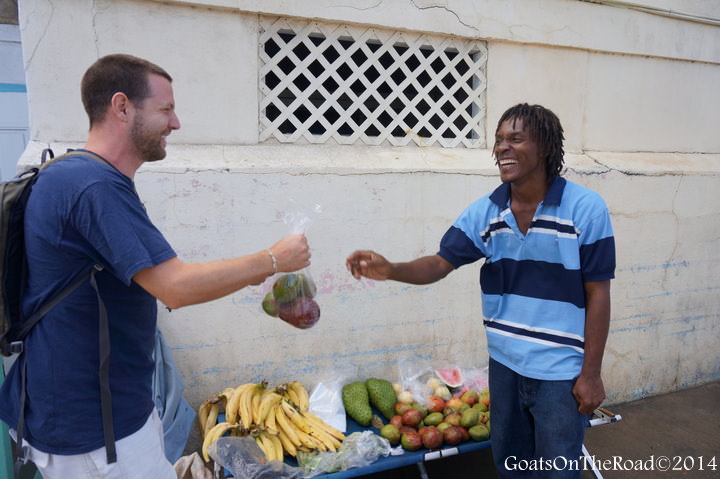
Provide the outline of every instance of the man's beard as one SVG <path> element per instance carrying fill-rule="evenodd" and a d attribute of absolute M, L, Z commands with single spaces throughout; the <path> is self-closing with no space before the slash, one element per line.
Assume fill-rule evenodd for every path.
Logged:
<path fill-rule="evenodd" d="M 162 145 L 162 136 L 156 133 L 148 131 L 143 120 L 141 114 L 135 118 L 131 134 L 131 138 L 137 152 L 143 162 L 150 162 L 159 161 L 165 158 L 166 152 Z"/>

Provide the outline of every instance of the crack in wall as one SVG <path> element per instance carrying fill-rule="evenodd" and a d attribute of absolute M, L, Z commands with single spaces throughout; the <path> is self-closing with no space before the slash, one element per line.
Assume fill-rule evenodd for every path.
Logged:
<path fill-rule="evenodd" d="M 354 9 L 352 10 L 364 11 L 373 9 L 379 7 L 383 2 L 383 0 L 378 0 L 375 4 L 365 7 L 357 7 L 353 5 L 342 5 L 339 7 Z"/>
<path fill-rule="evenodd" d="M 674 218 L 675 226 L 674 230 L 675 234 L 675 239 L 673 244 L 673 248 L 668 259 L 666 261 L 667 264 L 671 264 L 679 248 L 679 239 L 680 219 L 676 211 L 676 203 L 678 198 L 683 176 L 679 177 L 676 188 L 674 192 L 671 204 L 670 212 Z M 663 273 L 661 284 L 666 291 L 666 284 L 669 272 L 666 268 Z"/>
<path fill-rule="evenodd" d="M 421 6 L 417 4 L 415 0 L 411 0 L 412 5 L 419 10 L 425 10 L 438 9 L 443 10 L 449 13 L 455 17 L 458 23 L 466 27 L 471 29 L 479 34 L 480 34 L 480 30 L 476 27 L 465 22 L 460 18 L 459 14 L 450 8 L 444 5 L 437 5 Z"/>
<path fill-rule="evenodd" d="M 98 12 L 97 5 L 97 1 L 93 0 L 91 8 L 91 26 L 94 40 L 94 44 L 96 52 L 96 56 L 99 58 L 100 56 L 99 39 L 97 27 L 97 18 Z"/>
<path fill-rule="evenodd" d="M 48 29 L 54 15 L 54 11 L 55 9 L 53 1 L 50 0 L 47 2 L 50 8 L 50 14 L 46 16 L 47 20 L 44 26 L 41 30 L 41 34 L 34 46 L 33 45 L 32 51 L 28 58 L 26 66 L 26 73 L 27 75 L 27 70 L 32 63 L 36 53 L 38 49 L 44 42 L 43 40 L 48 32 Z M 33 15 L 28 13 L 26 17 L 29 22 L 29 19 L 36 19 L 42 15 Z M 27 23 L 23 29 L 28 29 Z"/>

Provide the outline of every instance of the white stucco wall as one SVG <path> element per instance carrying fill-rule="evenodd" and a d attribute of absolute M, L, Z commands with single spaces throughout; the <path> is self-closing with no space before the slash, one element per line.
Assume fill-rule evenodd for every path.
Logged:
<path fill-rule="evenodd" d="M 613 316 L 603 371 L 610 404 L 720 379 L 720 280 L 717 242 L 720 235 L 720 136 L 716 133 L 720 120 L 720 27 L 572 0 L 409 1 L 190 1 L 24 0 L 19 8 L 31 109 L 31 142 L 22 161 L 34 162 L 48 143 L 57 150 L 82 144 L 88 126 L 79 99 L 79 78 L 97 57 L 114 52 L 135 53 L 159 64 L 171 72 L 182 129 L 172 134 L 166 161 L 142 167 L 137 176 L 137 186 L 153 219 L 186 261 L 222 258 L 262 250 L 288 232 L 281 215 L 292 208 L 290 200 L 323 207 L 306 231 L 314 251 L 311 273 L 318 283 L 322 317 L 316 327 L 302 332 L 260 313 L 261 288 L 250 288 L 218 301 L 160 314 L 160 322 L 185 377 L 188 397 L 195 404 L 229 384 L 266 378 L 274 382 L 294 378 L 311 385 L 342 375 L 394 375 L 399 360 L 483 366 L 487 363 L 477 280 L 479 265 L 466 266 L 438 284 L 423 287 L 353 280 L 344 269 L 344 257 L 356 248 L 372 248 L 397 261 L 435 252 L 441 235 L 466 205 L 499 184 L 489 150 L 258 144 L 257 13 L 284 15 L 480 38 L 488 41 L 487 137 L 492 138 L 498 117 L 508 107 L 520 101 L 543 104 L 557 112 L 566 129 L 568 178 L 599 191 L 609 204 L 616 232 L 618 255 L 617 279 L 613 283 Z M 720 18 L 718 9 L 695 12 Z"/>

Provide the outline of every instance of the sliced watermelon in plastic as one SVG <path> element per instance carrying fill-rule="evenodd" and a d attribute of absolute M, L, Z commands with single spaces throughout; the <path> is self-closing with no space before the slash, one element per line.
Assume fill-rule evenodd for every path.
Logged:
<path fill-rule="evenodd" d="M 435 373 L 439 379 L 449 387 L 452 388 L 456 388 L 462 386 L 464 381 L 461 371 L 457 368 L 443 368 L 441 369 L 435 369 Z"/>

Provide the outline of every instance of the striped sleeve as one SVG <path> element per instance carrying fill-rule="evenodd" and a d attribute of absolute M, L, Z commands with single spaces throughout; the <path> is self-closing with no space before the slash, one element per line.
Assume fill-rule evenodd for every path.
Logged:
<path fill-rule="evenodd" d="M 482 252 L 466 234 L 459 228 L 453 225 L 448 230 L 444 235 L 441 241 L 438 254 L 449 262 L 455 268 L 477 261 L 485 256 Z"/>
<path fill-rule="evenodd" d="M 580 265 L 582 273 L 583 282 L 602 281 L 614 278 L 616 264 L 615 243 L 609 213 L 606 208 L 603 213 L 594 217 L 580 234 Z"/>

